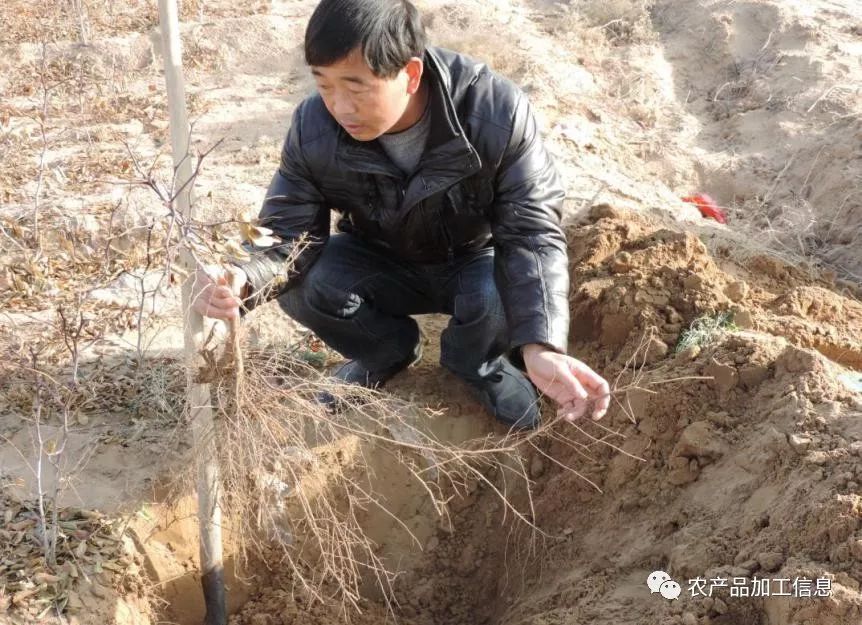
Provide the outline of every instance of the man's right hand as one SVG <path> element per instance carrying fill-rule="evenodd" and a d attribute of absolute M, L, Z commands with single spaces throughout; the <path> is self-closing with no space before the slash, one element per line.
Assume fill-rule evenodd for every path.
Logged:
<path fill-rule="evenodd" d="M 241 294 L 247 279 L 245 272 L 238 267 L 232 266 L 226 268 L 213 265 L 197 268 L 194 281 L 192 295 L 192 305 L 195 311 L 204 316 L 224 320 L 234 319 L 240 317 Z"/>

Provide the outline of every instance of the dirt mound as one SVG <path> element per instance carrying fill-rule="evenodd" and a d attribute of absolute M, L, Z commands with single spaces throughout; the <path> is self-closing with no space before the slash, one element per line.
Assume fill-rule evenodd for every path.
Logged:
<path fill-rule="evenodd" d="M 809 346 L 846 344 L 849 353 L 860 328 L 857 303 L 828 289 L 828 279 L 808 279 L 794 268 L 758 259 L 744 267 L 715 254 L 695 235 L 603 204 L 568 230 L 573 287 L 571 350 L 614 381 L 616 402 L 605 421 L 552 431 L 525 461 L 534 482 L 531 515 L 535 528 L 511 521 L 494 493 L 480 484 L 450 504 L 451 526 L 441 522 L 420 553 L 400 552 L 396 613 L 411 623 L 664 623 L 853 623 L 862 616 L 862 542 L 859 456 L 862 452 L 861 399 L 838 381 L 843 368 Z M 238 617 L 236 623 L 288 623 L 299 608 L 284 586 L 275 585 Z M 766 579 L 788 592 L 795 577 L 829 588 L 829 597 L 730 596 L 733 579 Z M 648 592 L 647 575 L 660 568 L 683 586 L 678 602 Z M 395 393 L 420 391 L 435 374 L 428 370 L 421 378 L 400 377 Z M 697 579 L 726 581 L 707 596 L 693 596 L 689 586 Z M 476 419 L 469 404 L 455 414 Z M 727 323 L 702 324 L 717 317 Z M 514 499 L 529 507 L 522 493 Z M 814 323 L 819 332 L 805 332 Z"/>
<path fill-rule="evenodd" d="M 862 352 L 859 331 L 862 307 L 851 290 L 837 291 L 833 274 L 827 271 L 813 275 L 764 253 L 742 257 L 731 255 L 728 243 L 716 235 L 706 236 L 662 227 L 644 217 L 602 205 L 591 210 L 592 224 L 586 228 L 577 227 L 570 230 L 570 252 L 573 281 L 573 331 L 575 340 L 598 337 L 600 345 L 614 350 L 624 347 L 625 341 L 640 340 L 631 333 L 632 329 L 653 327 L 661 339 L 673 344 L 682 329 L 699 316 L 728 312 L 739 327 L 786 337 L 800 346 L 815 348 L 839 363 L 858 369 Z"/>

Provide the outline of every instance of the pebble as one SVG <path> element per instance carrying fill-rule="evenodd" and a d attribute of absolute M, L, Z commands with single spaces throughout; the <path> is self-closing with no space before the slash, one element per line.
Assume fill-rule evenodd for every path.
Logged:
<path fill-rule="evenodd" d="M 647 346 L 645 354 L 645 362 L 648 364 L 652 364 L 666 356 L 669 349 L 668 345 L 663 341 L 655 337 L 652 338 Z"/>
<path fill-rule="evenodd" d="M 739 327 L 743 329 L 750 329 L 754 327 L 754 321 L 751 312 L 747 310 L 742 309 L 735 312 L 733 319 L 735 324 Z"/>
<path fill-rule="evenodd" d="M 746 282 L 742 281 L 738 281 L 729 284 L 725 289 L 725 293 L 733 302 L 741 302 L 746 296 L 748 294 L 749 288 Z"/>
<path fill-rule="evenodd" d="M 629 271 L 632 267 L 632 261 L 631 254 L 622 250 L 613 258 L 611 260 L 609 264 L 612 272 L 617 273 L 624 273 Z"/>
<path fill-rule="evenodd" d="M 714 361 L 704 368 L 703 375 L 715 378 L 708 383 L 714 388 L 716 388 L 723 392 L 726 392 L 734 388 L 738 384 L 739 376 L 736 368 L 730 365 L 722 364 Z"/>
<path fill-rule="evenodd" d="M 807 436 L 793 433 L 795 434 L 789 434 L 788 441 L 793 450 L 800 455 L 806 453 L 812 442 L 811 438 Z"/>
<path fill-rule="evenodd" d="M 698 345 L 692 345 L 677 353 L 676 360 L 682 362 L 694 360 L 701 352 L 701 347 Z"/>

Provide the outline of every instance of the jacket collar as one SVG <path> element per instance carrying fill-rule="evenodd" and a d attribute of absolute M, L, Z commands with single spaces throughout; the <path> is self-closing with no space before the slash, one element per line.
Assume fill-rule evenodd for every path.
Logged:
<path fill-rule="evenodd" d="M 411 177 L 405 193 L 404 204 L 408 206 L 478 171 L 481 167 L 481 160 L 476 150 L 467 138 L 457 116 L 452 97 L 452 78 L 448 68 L 441 60 L 432 47 L 427 47 L 424 56 L 424 65 L 429 84 L 431 124 L 427 143 L 416 170 Z M 356 141 L 339 127 L 337 157 L 344 168 L 368 173 L 388 175 L 400 179 L 403 175 L 389 160 L 376 140 L 366 142 Z"/>

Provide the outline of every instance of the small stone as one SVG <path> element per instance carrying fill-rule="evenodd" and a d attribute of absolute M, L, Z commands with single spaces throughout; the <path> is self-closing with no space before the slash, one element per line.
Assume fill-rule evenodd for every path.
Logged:
<path fill-rule="evenodd" d="M 728 284 L 725 288 L 725 293 L 729 299 L 735 302 L 740 302 L 748 295 L 749 288 L 746 282 L 742 281 L 739 281 Z"/>
<path fill-rule="evenodd" d="M 782 553 L 778 551 L 774 551 L 770 552 L 762 552 L 758 554 L 756 558 L 762 569 L 767 572 L 773 572 L 778 570 L 784 562 L 784 557 Z"/>
<path fill-rule="evenodd" d="M 684 429 L 671 455 L 692 458 L 697 458 L 701 457 L 716 458 L 724 454 L 725 446 L 719 434 L 708 421 L 696 421 Z"/>
<path fill-rule="evenodd" d="M 688 458 L 680 456 L 671 456 L 668 461 L 669 471 L 667 480 L 672 484 L 679 486 L 696 480 L 699 474 L 699 469 L 697 464 L 692 465 Z"/>
<path fill-rule="evenodd" d="M 613 273 L 624 273 L 629 271 L 632 267 L 632 258 L 630 253 L 623 251 L 621 251 L 610 260 L 609 267 Z"/>
<path fill-rule="evenodd" d="M 695 614 L 691 612 L 684 612 L 682 616 L 682 625 L 698 625 L 698 620 Z"/>
<path fill-rule="evenodd" d="M 429 552 L 434 551 L 439 545 L 439 540 L 436 536 L 432 536 L 428 541 L 425 548 Z"/>
<path fill-rule="evenodd" d="M 700 276 L 696 275 L 688 275 L 683 280 L 683 287 L 687 290 L 700 290 L 703 286 L 703 280 Z"/>
<path fill-rule="evenodd" d="M 738 384 L 739 376 L 736 368 L 730 365 L 725 365 L 714 361 L 705 367 L 703 372 L 705 376 L 714 378 L 708 382 L 712 387 L 724 392 L 731 390 Z"/>
<path fill-rule="evenodd" d="M 807 436 L 793 433 L 788 436 L 788 442 L 795 452 L 801 455 L 806 453 L 812 442 L 811 438 Z"/>
<path fill-rule="evenodd" d="M 851 553 L 857 561 L 862 561 L 862 539 L 857 539 L 852 541 L 850 548 Z"/>
<path fill-rule="evenodd" d="M 849 448 L 852 453 L 858 456 L 862 456 L 862 441 L 855 441 L 849 444 Z"/>
<path fill-rule="evenodd" d="M 712 608 L 716 613 L 721 614 L 725 614 L 727 611 L 727 604 L 723 600 L 719 598 L 715 598 L 714 604 L 713 604 Z"/>
<path fill-rule="evenodd" d="M 666 316 L 668 323 L 673 324 L 680 324 L 685 320 L 676 309 L 668 305 L 665 309 Z"/>
<path fill-rule="evenodd" d="M 754 321 L 751 312 L 744 309 L 734 311 L 733 321 L 737 326 L 743 329 L 752 329 L 754 326 Z"/>
<path fill-rule="evenodd" d="M 769 377 L 769 371 L 768 367 L 757 365 L 748 365 L 740 368 L 738 372 L 741 385 L 747 390 L 751 390 L 759 385 Z"/>
<path fill-rule="evenodd" d="M 652 338 L 647 346 L 645 356 L 645 362 L 648 364 L 652 364 L 665 357 L 668 352 L 668 344 L 657 338 Z"/>
<path fill-rule="evenodd" d="M 698 345 L 690 345 L 690 346 L 681 351 L 677 354 L 676 359 L 679 362 L 685 362 L 693 360 L 699 355 L 701 351 L 701 347 Z"/>

